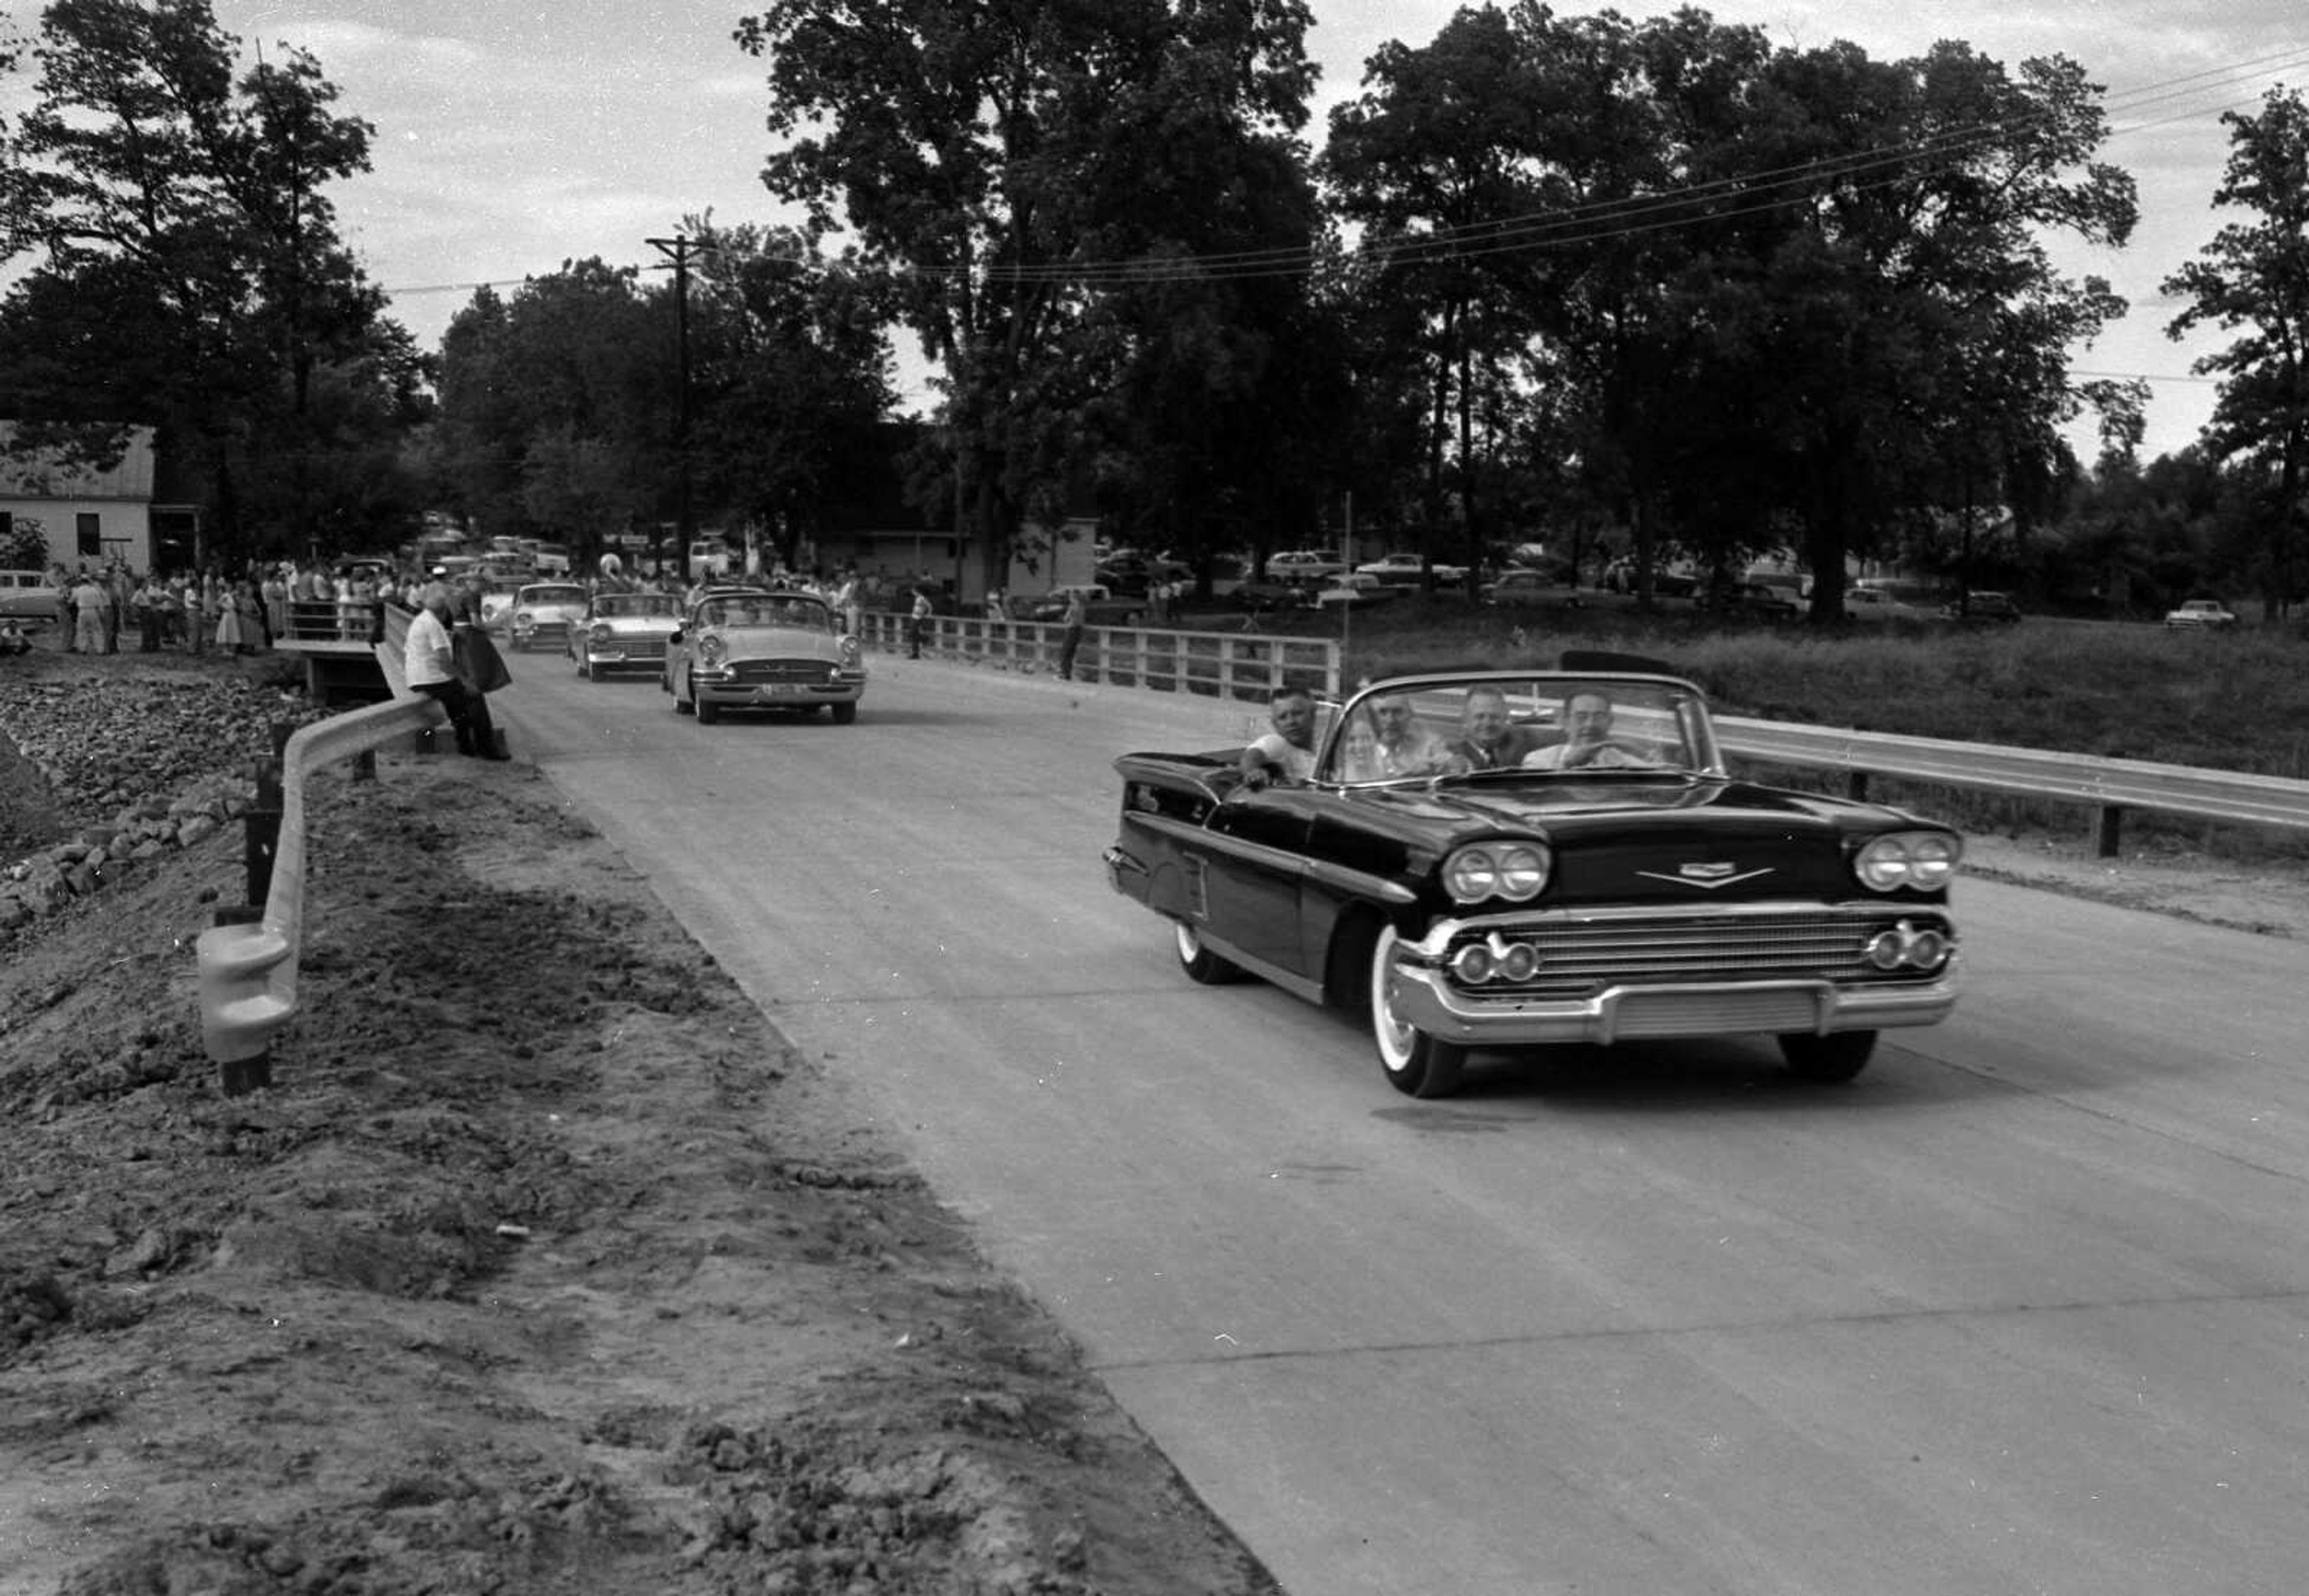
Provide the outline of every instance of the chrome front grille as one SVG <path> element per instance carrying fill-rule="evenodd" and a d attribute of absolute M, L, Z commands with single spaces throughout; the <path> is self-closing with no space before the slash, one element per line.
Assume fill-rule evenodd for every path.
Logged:
<path fill-rule="evenodd" d="M 728 669 L 729 680 L 746 685 L 826 685 L 835 681 L 835 667 L 827 662 L 816 660 L 770 660 L 750 659 L 732 663 Z"/>
<path fill-rule="evenodd" d="M 1940 910 L 1889 905 L 1854 915 L 1797 909 L 1719 915 L 1574 916 L 1519 924 L 1495 919 L 1465 928 L 1453 937 L 1445 954 L 1445 967 L 1462 946 L 1497 938 L 1531 944 L 1541 960 L 1535 976 L 1524 984 L 1494 980 L 1459 987 L 1470 995 L 1488 999 L 1579 999 L 1611 986 L 1820 978 L 1838 982 L 1894 982 L 1928 978 L 1913 970 L 1882 971 L 1867 963 L 1864 952 L 1872 936 L 1903 921 L 1954 933 Z"/>

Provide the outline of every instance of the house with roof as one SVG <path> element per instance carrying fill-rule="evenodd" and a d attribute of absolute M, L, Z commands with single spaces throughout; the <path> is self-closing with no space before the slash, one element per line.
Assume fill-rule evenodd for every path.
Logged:
<path fill-rule="evenodd" d="M 0 548 L 14 548 L 25 541 L 16 535 L 29 529 L 44 540 L 47 552 L 36 562 L 41 568 L 60 564 L 69 571 L 120 562 L 139 572 L 151 568 L 153 553 L 154 448 L 151 427 L 132 427 L 117 461 L 102 469 L 72 458 L 57 448 L 17 445 L 18 422 L 0 420 Z"/>
<path fill-rule="evenodd" d="M 835 495 L 823 507 L 815 541 L 802 562 L 832 569 L 851 564 L 869 582 L 904 585 L 919 582 L 945 588 L 956 600 L 973 604 L 985 598 L 983 562 L 976 538 L 958 538 L 950 517 L 930 518 L 904 495 L 904 456 L 922 431 L 922 423 L 910 420 L 883 422 L 876 429 L 877 455 L 887 467 L 846 478 L 848 491 Z M 1033 554 L 1014 552 L 1003 583 L 1009 593 L 1040 593 L 1059 584 L 1093 582 L 1099 516 L 1086 475 L 1069 481 L 1065 514 L 1057 521 L 1034 529 L 1039 537 L 1021 541 L 1041 546 Z"/>

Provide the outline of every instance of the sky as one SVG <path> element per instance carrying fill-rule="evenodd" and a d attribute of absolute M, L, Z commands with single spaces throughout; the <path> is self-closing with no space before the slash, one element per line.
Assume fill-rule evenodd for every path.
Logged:
<path fill-rule="evenodd" d="M 731 41 L 743 0 L 212 0 L 219 24 L 251 51 L 291 44 L 311 52 L 342 93 L 339 107 L 374 124 L 373 171 L 336 190 L 341 228 L 401 322 L 429 349 L 480 282 L 509 287 L 578 258 L 654 266 L 664 259 L 647 241 L 709 210 L 719 224 L 788 219 L 758 180 L 768 146 L 765 66 Z M 2073 361 L 2076 374 L 2151 379 L 2148 457 L 2188 446 L 2210 413 L 2216 390 L 2190 366 L 2235 335 L 2213 332 L 2175 344 L 2165 330 L 2180 307 L 2160 296 L 2161 282 L 2202 252 L 2226 218 L 2210 205 L 2230 147 L 2221 112 L 2255 113 L 2271 86 L 2309 87 L 2309 13 L 2290 0 L 1732 0 L 1705 8 L 1719 22 L 1759 26 L 1776 45 L 1809 49 L 1847 39 L 1880 61 L 1919 56 L 1940 39 L 1961 40 L 2014 72 L 2030 56 L 2066 55 L 2103 87 L 2114 134 L 2100 157 L 2131 171 L 2140 186 L 2140 223 L 2124 251 L 2056 247 L 2062 271 L 2106 277 L 2133 309 Z M 1323 70 L 1309 136 L 1319 140 L 1331 105 L 1357 92 L 1367 56 L 1389 39 L 1423 46 L 1452 16 L 1450 0 L 1313 0 L 1310 51 Z M 1663 0 L 1621 0 L 1615 10 L 1639 20 L 1677 9 Z M 919 360 L 901 358 L 901 382 L 923 404 Z M 2071 438 L 2088 461 L 2099 448 L 2087 426 Z M 1559 15 L 1603 8 L 1555 0 Z M 12 13 L 29 13 L 32 0 L 4 0 Z"/>

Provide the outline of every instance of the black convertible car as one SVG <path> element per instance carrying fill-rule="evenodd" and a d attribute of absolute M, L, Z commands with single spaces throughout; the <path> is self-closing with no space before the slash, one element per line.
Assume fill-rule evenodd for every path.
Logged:
<path fill-rule="evenodd" d="M 1471 1049 L 1772 1033 L 1791 1071 L 1815 1080 L 1848 1080 L 1866 1066 L 1881 1028 L 1937 1023 L 1953 1008 L 1956 939 L 1947 893 L 1963 848 L 1954 830 L 1895 808 L 1738 782 L 1725 770 L 1702 693 L 1661 667 L 1399 677 L 1319 709 L 1312 778 L 1252 786 L 1238 774 L 1239 750 L 1123 756 L 1120 836 L 1103 856 L 1112 887 L 1172 921 L 1179 961 L 1198 983 L 1257 976 L 1306 999 L 1366 1012 L 1386 1078 L 1404 1093 L 1431 1098 L 1455 1090 Z"/>

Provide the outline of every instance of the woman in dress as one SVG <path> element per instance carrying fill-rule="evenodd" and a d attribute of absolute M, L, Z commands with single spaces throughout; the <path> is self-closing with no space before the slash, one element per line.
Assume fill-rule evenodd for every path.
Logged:
<path fill-rule="evenodd" d="M 240 654 L 245 651 L 246 645 L 239 609 L 229 588 L 220 580 L 212 578 L 212 585 L 206 588 L 205 598 L 214 615 L 213 638 L 219 653 Z"/>
<path fill-rule="evenodd" d="M 268 571 L 262 587 L 262 594 L 266 620 L 266 638 L 268 646 L 286 635 L 288 629 L 289 585 L 281 568 L 275 566 Z"/>

